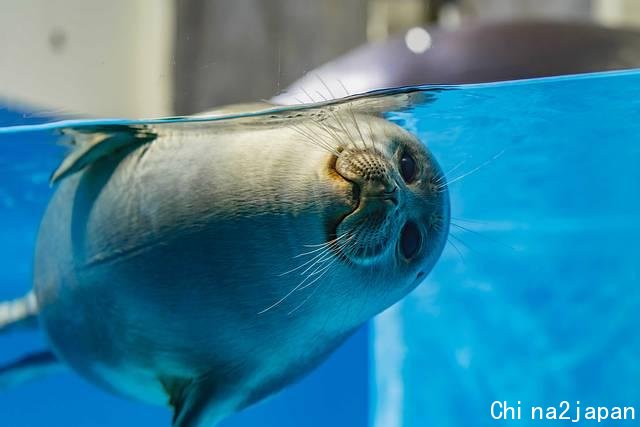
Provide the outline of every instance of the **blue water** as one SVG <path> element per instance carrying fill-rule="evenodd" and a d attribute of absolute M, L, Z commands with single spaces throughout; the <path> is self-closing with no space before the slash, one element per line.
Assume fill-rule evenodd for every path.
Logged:
<path fill-rule="evenodd" d="M 364 328 L 317 371 L 297 385 L 226 422 L 222 426 L 336 426 L 365 427 L 368 418 L 375 427 L 529 425 L 527 406 L 556 404 L 563 400 L 591 405 L 636 405 L 636 418 L 640 418 L 640 340 L 636 335 L 639 303 L 640 171 L 640 71 L 445 88 L 442 92 L 431 87 L 419 88 L 429 95 L 423 103 L 401 111 L 388 111 L 385 116 L 423 138 L 449 174 L 453 221 L 451 240 L 434 272 L 412 295 L 377 318 L 370 334 Z M 18 297 L 30 288 L 31 259 L 37 226 L 51 191 L 46 181 L 64 153 L 54 142 L 53 130 L 61 124 L 49 123 L 42 126 L 0 129 L 0 299 Z M 119 399 L 94 388 L 72 374 L 63 374 L 0 394 L 1 426 L 112 426 L 169 425 L 170 411 Z M 43 345 L 43 337 L 17 334 L 0 337 L 0 363 Z M 489 407 L 494 400 L 522 401 L 523 420 L 510 422 L 491 420 Z M 0 109 L 0 125 L 31 125 L 47 121 Z"/>
<path fill-rule="evenodd" d="M 635 405 L 636 419 L 640 418 L 640 132 L 640 72 L 631 72 L 468 87 L 440 94 L 434 102 L 392 116 L 421 135 L 447 171 L 464 161 L 449 177 L 450 181 L 484 163 L 478 171 L 450 185 L 453 222 L 449 246 L 427 281 L 410 296 L 375 320 L 373 351 L 377 383 L 374 392 L 376 427 L 437 427 L 558 425 L 530 420 L 530 406 L 557 405 L 565 399 L 575 406 Z M 489 410 L 493 401 L 521 402 L 522 420 L 494 421 Z M 610 419 L 599 425 L 619 425 Z"/>

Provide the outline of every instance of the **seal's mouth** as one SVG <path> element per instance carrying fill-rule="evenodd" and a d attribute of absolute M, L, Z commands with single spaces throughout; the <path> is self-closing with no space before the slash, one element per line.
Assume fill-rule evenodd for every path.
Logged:
<path fill-rule="evenodd" d="M 334 221 L 332 221 L 328 228 L 328 241 L 333 241 L 338 237 L 337 232 L 339 226 L 346 218 L 358 211 L 361 199 L 360 194 L 361 190 L 358 184 L 342 175 L 336 168 L 336 164 L 338 159 L 337 155 L 332 155 L 329 161 L 328 168 L 330 177 L 348 185 L 350 189 L 350 200 L 347 201 L 351 207 L 337 216 Z"/>

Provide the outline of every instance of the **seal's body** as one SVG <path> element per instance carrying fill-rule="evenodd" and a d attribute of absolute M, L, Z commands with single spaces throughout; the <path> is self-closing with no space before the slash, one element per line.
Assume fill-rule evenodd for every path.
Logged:
<path fill-rule="evenodd" d="M 86 378 L 118 394 L 158 404 L 170 403 L 175 409 L 174 426 L 207 426 L 283 387 L 314 367 L 358 326 L 411 291 L 432 267 L 445 244 L 449 202 L 440 169 L 423 145 L 404 130 L 376 116 L 337 111 L 321 118 L 308 112 L 286 119 L 275 115 L 259 120 L 240 120 L 203 125 L 87 130 L 70 132 L 82 152 L 66 161 L 53 177 L 61 182 L 42 221 L 36 249 L 34 287 L 40 322 L 50 340 L 55 355 Z"/>

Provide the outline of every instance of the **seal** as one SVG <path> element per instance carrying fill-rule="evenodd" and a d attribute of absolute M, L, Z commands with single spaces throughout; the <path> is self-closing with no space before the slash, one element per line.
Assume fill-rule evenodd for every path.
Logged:
<path fill-rule="evenodd" d="M 447 239 L 450 205 L 444 175 L 433 156 L 418 138 L 382 117 L 347 103 L 273 112 L 208 122 L 143 125 L 106 125 L 65 130 L 74 148 L 52 177 L 58 187 L 42 220 L 36 247 L 33 294 L 6 306 L 5 325 L 24 323 L 36 315 L 57 359 L 99 386 L 123 396 L 174 407 L 174 427 L 207 427 L 288 385 L 316 366 L 361 324 L 403 297 L 423 280 L 437 260 Z M 52 357 L 42 354 L 11 366 L 13 371 L 52 363 Z"/>

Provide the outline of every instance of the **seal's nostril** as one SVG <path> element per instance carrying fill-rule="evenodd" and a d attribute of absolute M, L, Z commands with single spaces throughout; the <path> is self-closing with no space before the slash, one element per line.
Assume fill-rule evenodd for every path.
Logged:
<path fill-rule="evenodd" d="M 385 191 L 383 197 L 385 200 L 389 200 L 395 204 L 396 205 L 398 205 L 398 187 L 394 185 L 393 186 L 391 190 L 389 190 Z"/>
<path fill-rule="evenodd" d="M 396 193 L 398 189 L 397 185 L 396 185 L 393 183 L 387 183 L 385 186 L 385 192 L 384 190 L 385 195 L 390 195 Z"/>

